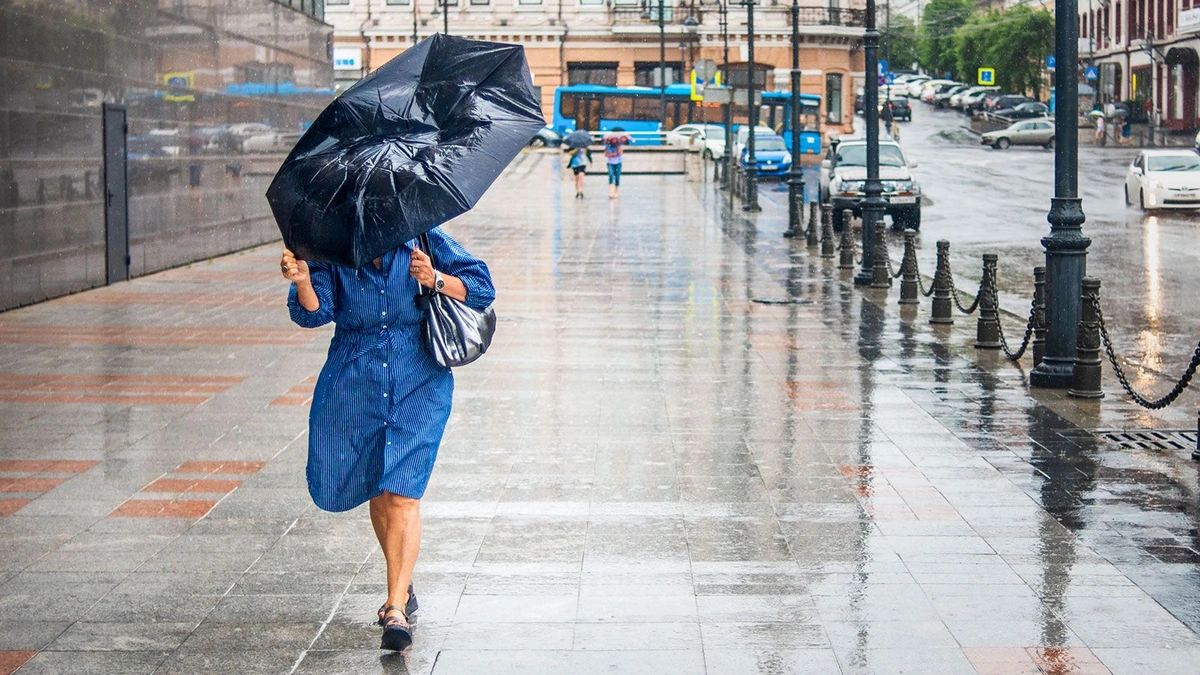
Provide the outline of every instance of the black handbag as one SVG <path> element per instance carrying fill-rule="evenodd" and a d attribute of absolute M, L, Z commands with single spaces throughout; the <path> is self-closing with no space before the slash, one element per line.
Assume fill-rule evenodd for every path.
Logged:
<path fill-rule="evenodd" d="M 483 355 L 489 347 L 495 330 L 496 316 L 491 306 L 482 311 L 475 310 L 464 303 L 422 286 L 422 290 L 415 300 L 425 313 L 422 331 L 424 344 L 436 361 L 444 367 L 456 367 L 469 364 Z M 421 234 L 417 245 L 430 256 L 436 270 L 436 264 L 427 234 Z"/>

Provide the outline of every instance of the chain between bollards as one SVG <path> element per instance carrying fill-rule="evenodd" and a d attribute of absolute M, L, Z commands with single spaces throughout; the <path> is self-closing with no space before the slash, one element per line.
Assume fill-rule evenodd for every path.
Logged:
<path fill-rule="evenodd" d="M 1094 292 L 1089 296 L 1085 295 L 1084 309 L 1091 308 L 1095 318 L 1095 323 L 1099 330 L 1101 340 L 1109 361 L 1123 388 L 1138 405 L 1150 409 L 1160 409 L 1171 405 L 1188 387 L 1200 364 L 1200 341 L 1198 343 L 1188 367 L 1169 393 L 1161 397 L 1152 400 L 1133 389 L 1115 354 L 1111 339 L 1108 333 L 1100 303 L 1098 281 Z M 1084 325 L 1081 319 L 1081 332 Z M 1083 281 L 1086 285 L 1087 278 Z"/>
<path fill-rule="evenodd" d="M 839 269 L 846 270 L 854 270 L 856 263 L 855 241 L 851 225 L 851 220 L 853 216 L 851 209 L 843 210 L 841 237 L 840 240 L 840 252 Z"/>
<path fill-rule="evenodd" d="M 819 244 L 818 226 L 819 214 L 819 204 L 815 201 L 810 203 L 810 214 L 807 231 L 807 239 L 806 244 L 808 248 L 816 248 Z"/>
<path fill-rule="evenodd" d="M 820 243 L 821 249 L 820 257 L 830 259 L 835 256 L 835 250 L 834 235 L 832 227 L 832 208 L 820 209 L 821 215 L 821 239 Z"/>
<path fill-rule="evenodd" d="M 996 313 L 999 342 L 1006 357 L 1013 361 L 1019 361 L 1032 344 L 1035 367 L 1040 357 L 1037 341 L 1034 337 L 1044 316 L 1044 267 L 1036 267 L 1034 270 L 1035 288 L 1029 315 L 1020 347 L 1015 352 L 1009 346 L 1000 321 L 1000 311 Z M 998 297 L 996 297 L 996 287 L 993 283 L 992 290 L 995 300 L 995 304 L 998 309 Z M 1040 352 L 1044 355 L 1044 341 Z M 1043 337 L 1045 328 L 1042 324 L 1041 329 Z"/>
<path fill-rule="evenodd" d="M 872 267 L 872 277 L 871 288 L 890 288 L 893 276 L 890 272 L 890 257 L 887 247 L 886 224 L 880 220 L 875 222 L 874 245 L 874 257 Z M 864 227 L 867 225 L 864 220 Z"/>
<path fill-rule="evenodd" d="M 902 278 L 900 286 L 900 295 L 899 304 L 904 305 L 910 304 L 914 305 L 919 304 L 918 293 L 920 289 L 918 264 L 916 254 L 916 230 L 906 229 L 904 233 L 904 252 L 901 264 L 901 271 Z"/>

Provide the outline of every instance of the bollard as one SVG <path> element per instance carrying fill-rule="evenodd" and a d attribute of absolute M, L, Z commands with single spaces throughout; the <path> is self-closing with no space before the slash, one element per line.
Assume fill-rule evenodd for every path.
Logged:
<path fill-rule="evenodd" d="M 888 265 L 889 261 L 889 252 L 887 246 L 886 224 L 880 220 L 875 223 L 875 233 L 874 246 L 875 254 L 872 267 L 872 277 L 871 288 L 890 288 L 892 280 Z"/>
<path fill-rule="evenodd" d="M 835 256 L 834 234 L 832 228 L 832 208 L 821 209 L 821 257 L 830 259 Z"/>
<path fill-rule="evenodd" d="M 934 290 L 930 323 L 935 324 L 953 324 L 949 261 L 949 242 L 945 240 L 939 240 L 936 245 L 937 249 L 937 260 L 935 274 L 933 282 Z"/>
<path fill-rule="evenodd" d="M 901 265 L 901 280 L 899 305 L 914 305 L 919 303 L 918 263 L 916 258 L 915 241 L 917 231 L 907 228 L 904 233 L 904 253 Z"/>
<path fill-rule="evenodd" d="M 855 239 L 853 235 L 853 229 L 851 225 L 853 214 L 849 208 L 842 211 L 842 226 L 840 244 L 841 249 L 839 263 L 839 269 L 846 270 L 854 270 L 856 265 L 855 256 Z"/>
<path fill-rule="evenodd" d="M 977 320 L 977 338 L 974 346 L 978 349 L 997 349 L 1001 348 L 998 310 L 999 312 L 996 285 L 998 255 L 994 254 L 983 254 L 983 274 L 980 286 L 979 316 Z"/>
<path fill-rule="evenodd" d="M 817 247 L 819 243 L 818 230 L 819 208 L 819 204 L 815 201 L 810 203 L 810 214 L 807 232 L 807 240 L 806 244 L 808 248 L 813 248 Z"/>
<path fill-rule="evenodd" d="M 1077 398 L 1098 399 L 1104 396 L 1101 386 L 1102 366 L 1100 351 L 1101 344 L 1098 317 L 1092 301 L 1092 296 L 1098 296 L 1101 284 L 1098 278 L 1084 277 L 1081 283 L 1082 293 L 1081 316 L 1077 331 L 1076 352 L 1072 374 L 1072 385 L 1068 392 L 1069 396 Z"/>
<path fill-rule="evenodd" d="M 1198 410 L 1197 415 L 1197 422 L 1196 449 L 1193 450 L 1190 457 L 1194 460 L 1200 460 L 1200 410 Z"/>
<path fill-rule="evenodd" d="M 1034 270 L 1034 330 L 1031 346 L 1033 362 L 1035 367 L 1040 364 L 1045 355 L 1046 349 L 1046 316 L 1045 293 L 1046 271 L 1044 266 L 1036 266 Z"/>

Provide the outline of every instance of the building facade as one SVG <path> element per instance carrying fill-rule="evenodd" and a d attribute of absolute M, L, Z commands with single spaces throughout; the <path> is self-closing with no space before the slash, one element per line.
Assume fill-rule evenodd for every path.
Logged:
<path fill-rule="evenodd" d="M 279 237 L 264 194 L 277 167 L 297 137 L 333 96 L 332 28 L 324 23 L 320 0 L 8 0 L 0 4 L 0 242 L 0 310 L 26 304 L 260 244 Z"/>
<path fill-rule="evenodd" d="M 1190 132 L 1200 127 L 1200 108 L 1198 104 L 1200 68 L 1200 0 L 1084 0 L 1079 7 L 1080 33 L 1080 61 L 1096 67 L 1098 97 L 1102 103 L 1121 101 L 1131 102 L 1130 107 L 1138 121 L 1148 121 L 1163 132 Z"/>
<path fill-rule="evenodd" d="M 624 86 L 654 86 L 663 79 L 658 76 L 661 57 L 667 83 L 684 82 L 698 58 L 725 63 L 725 40 L 727 32 L 730 64 L 748 59 L 747 9 L 744 5 L 691 0 L 326 0 L 326 18 L 335 28 L 335 66 L 339 87 L 344 87 L 434 32 L 524 45 L 547 119 L 552 115 L 554 89 L 562 84 L 591 83 Z M 865 0 L 803 0 L 800 10 L 802 92 L 821 95 L 823 124 L 849 131 L 852 125 L 854 92 L 861 85 L 864 58 L 861 45 Z M 755 5 L 755 62 L 770 67 L 769 89 L 788 90 L 791 64 L 791 3 L 768 0 Z M 663 18 L 661 32 L 658 20 L 660 10 Z"/>

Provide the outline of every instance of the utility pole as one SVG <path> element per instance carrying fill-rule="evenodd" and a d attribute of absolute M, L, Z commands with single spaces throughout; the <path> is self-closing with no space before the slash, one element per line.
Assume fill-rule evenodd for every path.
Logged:
<path fill-rule="evenodd" d="M 746 192 L 743 204 L 743 210 L 749 212 L 758 212 L 762 210 L 758 202 L 757 187 L 757 167 L 755 149 L 755 139 L 759 116 L 759 108 L 756 98 L 755 65 L 754 61 L 755 57 L 754 12 L 755 0 L 744 0 L 747 7 L 748 53 L 748 60 L 747 69 L 748 81 L 747 85 L 748 121 L 747 153 L 749 166 L 746 177 Z"/>
<path fill-rule="evenodd" d="M 1045 294 L 1047 325 L 1046 354 L 1041 363 L 1030 373 L 1030 384 L 1037 387 L 1066 388 L 1071 385 L 1076 351 L 1076 338 L 1081 310 L 1081 283 L 1086 271 L 1086 254 L 1090 241 L 1081 231 L 1085 218 L 1078 192 L 1078 37 L 1077 0 L 1056 0 L 1055 141 L 1055 172 L 1054 195 L 1047 218 L 1051 228 L 1050 234 L 1041 239 L 1046 258 L 1046 281 Z"/>
<path fill-rule="evenodd" d="M 855 285 L 869 285 L 874 281 L 875 237 L 875 225 L 882 219 L 886 206 L 882 193 L 882 187 L 879 177 L 879 138 L 878 83 L 879 68 L 878 57 L 879 34 L 876 28 L 876 9 L 875 0 L 867 0 L 864 42 L 866 80 L 864 84 L 864 114 L 866 130 L 867 162 L 867 176 L 864 187 L 865 194 L 862 211 L 862 267 L 854 279 Z"/>
<path fill-rule="evenodd" d="M 792 163 L 790 168 L 788 180 L 789 195 L 788 208 L 789 213 L 788 226 L 784 233 L 784 237 L 794 237 L 801 231 L 804 206 L 804 186 L 801 162 L 801 104 L 801 75 L 799 58 L 800 44 L 799 19 L 799 0 L 793 0 L 791 10 L 792 32 L 791 38 L 792 60 L 792 69 L 790 75 L 791 96 L 790 113 Z"/>

